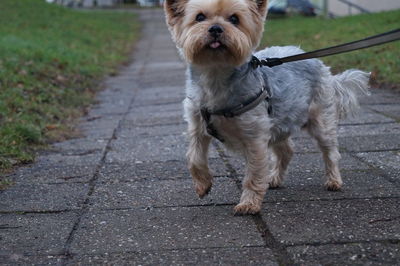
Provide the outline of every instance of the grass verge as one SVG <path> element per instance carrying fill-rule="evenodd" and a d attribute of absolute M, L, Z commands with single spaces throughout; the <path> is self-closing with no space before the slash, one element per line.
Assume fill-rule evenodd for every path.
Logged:
<path fill-rule="evenodd" d="M 138 24 L 134 14 L 108 11 L 81 11 L 68 9 L 57 5 L 48 4 L 43 0 L 0 0 L 0 21 L 0 174 L 14 165 L 29 162 L 34 159 L 34 149 L 54 139 L 59 139 L 66 134 L 69 123 L 83 112 L 84 108 L 90 104 L 97 87 L 99 79 L 106 74 L 112 73 L 121 62 L 125 61 L 138 32 Z"/>
<path fill-rule="evenodd" d="M 400 10 L 393 11 L 329 19 L 306 17 L 294 17 L 274 19 L 267 20 L 266 27 L 261 47 L 281 45 L 294 45 L 299 46 L 306 51 L 323 48 L 364 38 L 368 36 L 373 35 L 400 28 Z M 326 64 L 332 66 L 333 72 L 342 71 L 349 68 L 358 68 L 363 70 L 372 72 L 374 80 L 382 85 L 394 87 L 399 87 L 400 81 L 400 41 L 392 43 L 348 53 L 326 57 L 322 59 Z"/>

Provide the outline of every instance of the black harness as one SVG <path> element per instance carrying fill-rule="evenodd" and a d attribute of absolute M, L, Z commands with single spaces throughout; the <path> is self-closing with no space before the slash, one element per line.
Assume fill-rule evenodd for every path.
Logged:
<path fill-rule="evenodd" d="M 206 127 L 208 134 L 214 137 L 224 143 L 224 139 L 220 136 L 210 120 L 212 115 L 223 116 L 227 118 L 232 118 L 240 115 L 258 106 L 261 102 L 266 101 L 268 114 L 272 114 L 272 108 L 270 104 L 269 105 L 269 100 L 272 95 L 270 90 L 268 86 L 263 86 L 259 94 L 253 98 L 250 99 L 236 106 L 229 108 L 222 109 L 215 111 L 211 111 L 206 108 L 201 108 L 201 113 L 202 117 L 206 124 Z"/>

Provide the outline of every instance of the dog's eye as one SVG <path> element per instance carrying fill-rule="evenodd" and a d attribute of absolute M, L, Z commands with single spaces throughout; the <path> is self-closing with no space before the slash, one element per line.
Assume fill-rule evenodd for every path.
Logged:
<path fill-rule="evenodd" d="M 233 15 L 229 17 L 229 21 L 234 25 L 238 25 L 239 24 L 239 20 L 238 16 L 234 15 Z"/>
<path fill-rule="evenodd" d="M 206 20 L 206 16 L 202 13 L 200 13 L 196 16 L 196 20 L 197 22 L 201 22 L 205 20 Z"/>

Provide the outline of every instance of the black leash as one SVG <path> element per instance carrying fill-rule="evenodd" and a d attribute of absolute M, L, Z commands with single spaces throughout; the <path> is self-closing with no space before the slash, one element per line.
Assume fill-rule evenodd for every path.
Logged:
<path fill-rule="evenodd" d="M 396 29 L 385 33 L 372 36 L 364 39 L 343 44 L 327 48 L 317 50 L 296 55 L 280 58 L 273 58 L 259 59 L 253 56 L 251 63 L 253 66 L 255 68 L 263 66 L 273 67 L 281 64 L 290 62 L 303 60 L 307 59 L 324 57 L 326 56 L 343 53 L 366 48 L 394 41 L 400 40 L 400 29 Z"/>

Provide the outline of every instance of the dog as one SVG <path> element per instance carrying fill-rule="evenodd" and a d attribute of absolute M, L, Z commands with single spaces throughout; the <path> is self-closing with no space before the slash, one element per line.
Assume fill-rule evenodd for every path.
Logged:
<path fill-rule="evenodd" d="M 253 54 L 258 58 L 277 58 L 302 53 L 302 50 L 294 46 L 272 47 L 255 52 L 263 33 L 267 9 L 267 0 L 166 0 L 164 4 L 167 26 L 182 58 L 187 62 L 186 81 L 186 98 L 184 102 L 184 117 L 188 124 L 189 147 L 186 155 L 189 169 L 194 181 L 196 192 L 201 199 L 211 190 L 212 178 L 208 165 L 208 150 L 211 139 L 215 137 L 222 141 L 227 148 L 238 152 L 243 155 L 246 161 L 246 173 L 242 183 L 243 189 L 240 201 L 234 208 L 235 214 L 256 214 L 261 211 L 262 202 L 268 188 L 275 188 L 281 185 L 293 153 L 292 142 L 290 136 L 299 129 L 304 129 L 316 139 L 322 152 L 326 170 L 326 189 L 334 191 L 340 190 L 343 184 L 338 165 L 340 155 L 338 150 L 337 129 L 339 119 L 355 111 L 358 106 L 357 91 L 368 93 L 369 74 L 358 70 L 349 70 L 337 75 L 332 75 L 329 68 L 319 60 L 313 59 L 289 63 L 274 67 L 254 68 L 252 62 Z M 269 94 L 265 101 L 258 102 L 259 97 L 265 90 Z M 240 115 L 228 115 L 239 106 Z"/>

